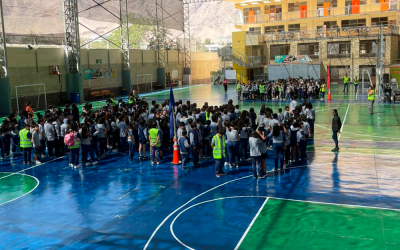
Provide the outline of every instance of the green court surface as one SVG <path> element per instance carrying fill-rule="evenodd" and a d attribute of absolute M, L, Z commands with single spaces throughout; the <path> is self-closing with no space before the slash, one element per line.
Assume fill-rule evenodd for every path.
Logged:
<path fill-rule="evenodd" d="M 388 250 L 400 249 L 400 212 L 393 210 L 386 210 L 374 208 L 316 203 L 268 198 L 251 227 L 238 249 L 246 250 L 249 249 L 255 249 L 259 250 L 266 249 L 270 250 L 277 249 L 293 250 L 324 249 L 352 249 L 377 250 L 384 249 Z"/>
<path fill-rule="evenodd" d="M 0 173 L 0 205 L 4 204 L 24 196 L 32 192 L 37 187 L 39 183 L 38 179 L 32 176 L 23 174 Z"/>

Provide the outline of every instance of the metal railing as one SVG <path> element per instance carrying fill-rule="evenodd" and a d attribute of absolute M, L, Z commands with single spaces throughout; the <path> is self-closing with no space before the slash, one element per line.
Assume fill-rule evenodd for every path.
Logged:
<path fill-rule="evenodd" d="M 400 6 L 399 2 L 384 2 L 386 3 L 381 3 L 362 5 L 350 5 L 342 7 L 333 7 L 323 8 L 323 7 L 315 9 L 289 12 L 283 12 L 258 15 L 248 16 L 244 16 L 241 18 L 237 18 L 235 22 L 236 25 L 251 24 L 266 23 L 284 21 L 298 20 L 308 18 L 314 18 L 333 17 L 337 16 L 363 14 L 382 12 L 393 11 L 398 11 Z"/>
<path fill-rule="evenodd" d="M 323 38 L 329 38 L 342 37 L 340 38 L 363 36 L 376 36 L 380 34 L 381 26 L 373 26 L 369 27 L 364 26 L 360 27 L 353 27 L 322 29 L 307 30 L 293 31 L 287 32 L 279 31 L 272 33 L 264 33 L 264 41 L 267 42 L 277 41 L 296 40 L 314 39 Z M 385 35 L 390 35 L 399 34 L 399 26 L 387 25 L 382 27 L 382 33 Z"/>
<path fill-rule="evenodd" d="M 266 57 L 267 56 L 248 56 L 239 51 L 233 49 L 229 47 L 226 47 L 219 49 L 218 53 L 220 57 L 226 57 L 230 59 L 232 61 L 241 66 L 244 66 L 248 68 L 256 67 L 267 62 Z"/>

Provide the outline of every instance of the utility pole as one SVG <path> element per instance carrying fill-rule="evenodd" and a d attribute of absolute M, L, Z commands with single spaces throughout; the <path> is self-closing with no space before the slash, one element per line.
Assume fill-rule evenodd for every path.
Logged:
<path fill-rule="evenodd" d="M 10 115 L 12 110 L 11 105 L 11 90 L 9 81 L 7 65 L 5 31 L 4 16 L 3 9 L 2 0 L 0 0 L 0 23 L 1 21 L 0 28 L 0 88 L 2 92 L 2 98 L 0 98 L 0 115 Z"/>
<path fill-rule="evenodd" d="M 379 98 L 379 102 L 381 102 L 383 99 L 383 87 L 382 89 L 383 83 L 383 62 L 385 50 L 385 44 L 383 32 L 383 23 L 382 25 L 381 23 L 380 28 L 378 43 L 378 50 L 377 59 L 378 79 L 378 85 L 376 89 L 377 89 Z"/>

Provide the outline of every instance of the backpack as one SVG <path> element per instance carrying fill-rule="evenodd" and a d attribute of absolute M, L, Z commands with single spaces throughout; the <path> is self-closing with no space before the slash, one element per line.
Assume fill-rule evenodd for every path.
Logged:
<path fill-rule="evenodd" d="M 73 146 L 75 145 L 75 141 L 74 134 L 72 133 L 68 133 L 70 134 L 65 135 L 64 140 L 65 145 L 69 147 Z"/>

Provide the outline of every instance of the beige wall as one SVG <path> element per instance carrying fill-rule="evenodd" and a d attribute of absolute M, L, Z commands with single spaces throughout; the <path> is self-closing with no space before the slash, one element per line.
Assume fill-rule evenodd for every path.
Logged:
<path fill-rule="evenodd" d="M 42 83 L 45 84 L 47 93 L 58 93 L 60 89 L 57 76 L 49 75 L 49 65 L 60 65 L 61 74 L 65 77 L 65 63 L 64 50 L 60 48 L 38 48 L 34 50 L 28 50 L 24 48 L 17 48 L 9 47 L 7 49 L 8 69 L 13 96 L 15 95 L 14 86 Z M 84 89 L 100 89 L 122 87 L 122 56 L 120 50 L 91 50 L 81 49 L 81 60 L 82 70 L 86 69 L 115 68 L 115 78 L 109 79 L 100 79 L 83 81 L 83 85 Z M 157 80 L 157 52 L 149 50 L 131 50 L 130 55 L 132 81 L 132 85 L 136 85 L 137 75 L 151 74 L 154 82 Z M 219 59 L 217 53 L 192 53 L 192 80 L 206 79 L 210 79 L 210 72 L 219 70 Z M 184 63 L 184 53 L 171 50 L 166 52 L 166 72 L 171 72 L 174 68 L 179 71 L 180 78 L 182 78 Z M 24 95 L 31 95 L 37 93 L 37 87 L 19 88 L 19 94 Z M 63 92 L 66 89 L 64 77 L 62 77 Z M 101 59 L 103 64 L 96 64 L 96 59 Z"/>
<path fill-rule="evenodd" d="M 191 75 L 193 84 L 202 83 L 209 83 L 211 77 L 210 73 L 211 71 L 215 71 L 219 70 L 220 60 L 217 53 L 205 53 L 197 52 L 195 53 L 191 53 L 191 60 L 192 58 L 191 67 Z"/>

